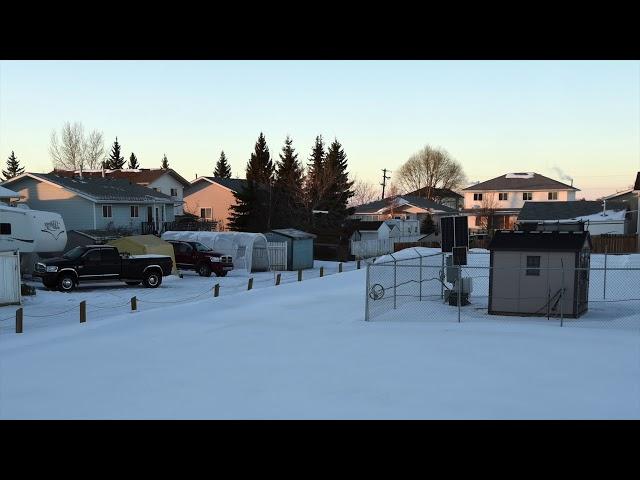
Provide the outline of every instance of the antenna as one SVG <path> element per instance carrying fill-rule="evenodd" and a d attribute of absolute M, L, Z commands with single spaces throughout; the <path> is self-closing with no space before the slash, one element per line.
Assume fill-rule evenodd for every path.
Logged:
<path fill-rule="evenodd" d="M 386 169 L 382 169 L 383 173 L 383 179 L 381 184 L 380 184 L 382 187 L 382 195 L 381 199 L 382 201 L 385 197 L 385 194 L 386 180 L 390 179 L 392 177 L 385 175 L 388 173 L 392 173 L 392 172 L 388 170 L 385 168 Z"/>

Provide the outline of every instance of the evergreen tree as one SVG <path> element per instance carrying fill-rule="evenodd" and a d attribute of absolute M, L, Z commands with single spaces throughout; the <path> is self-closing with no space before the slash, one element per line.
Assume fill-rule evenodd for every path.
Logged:
<path fill-rule="evenodd" d="M 340 143 L 335 139 L 330 146 L 327 152 L 324 164 L 324 170 L 326 181 L 326 186 L 323 193 L 322 204 L 323 210 L 329 210 L 328 214 L 323 216 L 323 222 L 333 227 L 340 227 L 349 214 L 353 211 L 353 208 L 347 208 L 350 198 L 355 194 L 351 189 L 354 182 L 349 180 L 347 169 L 347 157 Z"/>
<path fill-rule="evenodd" d="M 222 178 L 231 178 L 231 168 L 227 161 L 224 151 L 222 151 L 219 159 L 217 163 L 214 172 L 214 176 Z"/>
<path fill-rule="evenodd" d="M 247 165 L 246 172 L 246 179 L 255 181 L 259 184 L 267 185 L 271 184 L 274 172 L 274 168 L 266 142 L 265 138 L 262 132 L 261 132 L 255 145 L 254 150 Z"/>
<path fill-rule="evenodd" d="M 267 218 L 265 212 L 268 208 L 268 198 L 264 188 L 260 187 L 258 183 L 252 180 L 248 180 L 246 188 L 234 193 L 236 203 L 230 207 L 231 214 L 228 218 L 230 229 L 235 231 L 250 232 L 266 232 L 269 228 Z"/>
<path fill-rule="evenodd" d="M 130 169 L 138 169 L 140 165 L 139 164 L 137 158 L 133 152 L 132 152 L 130 156 L 128 167 Z"/>
<path fill-rule="evenodd" d="M 162 170 L 163 169 L 168 169 L 169 167 L 168 159 L 167 158 L 166 154 L 164 154 L 161 165 Z"/>
<path fill-rule="evenodd" d="M 24 173 L 24 167 L 20 167 L 19 161 L 15 155 L 13 150 L 7 160 L 7 170 L 2 170 L 2 174 L 5 180 L 8 180 Z"/>
<path fill-rule="evenodd" d="M 109 157 L 105 163 L 105 168 L 113 170 L 119 169 L 123 168 L 125 164 L 125 160 L 123 156 L 121 156 L 121 148 L 116 136 L 116 139 L 114 143 Z"/>
<path fill-rule="evenodd" d="M 275 177 L 273 191 L 274 203 L 272 224 L 272 228 L 305 228 L 306 212 L 304 203 L 303 176 L 303 167 L 297 159 L 298 155 L 292 145 L 292 139 L 287 136 L 281 153 L 279 154 L 280 160 L 276 165 Z"/>
<path fill-rule="evenodd" d="M 431 215 L 429 214 L 428 214 L 421 223 L 421 227 L 420 229 L 422 234 L 430 234 L 435 232 L 436 230 L 436 226 Z"/>
<path fill-rule="evenodd" d="M 305 187 L 305 195 L 309 210 L 318 209 L 322 197 L 323 189 L 326 183 L 325 178 L 324 164 L 326 155 L 323 140 L 321 134 L 316 138 L 309 161 Z"/>

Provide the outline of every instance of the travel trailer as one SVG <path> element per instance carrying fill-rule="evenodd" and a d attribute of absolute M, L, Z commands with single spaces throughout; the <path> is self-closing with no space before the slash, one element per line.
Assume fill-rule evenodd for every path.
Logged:
<path fill-rule="evenodd" d="M 64 251 L 67 241 L 67 233 L 63 219 L 59 214 L 45 211 L 32 210 L 22 205 L 14 207 L 0 205 L 0 251 L 18 251 L 22 253 L 39 253 L 60 252 Z"/>

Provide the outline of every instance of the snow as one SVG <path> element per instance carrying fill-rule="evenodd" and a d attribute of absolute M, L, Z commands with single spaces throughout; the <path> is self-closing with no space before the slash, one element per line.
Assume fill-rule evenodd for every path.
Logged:
<path fill-rule="evenodd" d="M 605 221 L 624 221 L 626 216 L 626 210 L 606 210 L 604 216 L 601 212 L 589 215 L 577 217 L 571 220 L 581 221 L 593 223 Z"/>
<path fill-rule="evenodd" d="M 112 419 L 179 419 L 202 418 L 231 419 L 364 419 L 444 418 L 469 419 L 549 418 L 566 419 L 592 418 L 611 419 L 640 418 L 640 339 L 637 333 L 617 329 L 567 328 L 516 321 L 505 323 L 477 312 L 467 321 L 456 323 L 453 307 L 436 302 L 430 316 L 406 315 L 404 320 L 363 322 L 365 269 L 361 269 L 267 288 L 258 288 L 213 298 L 209 295 L 191 302 L 145 310 L 143 301 L 139 312 L 111 308 L 110 316 L 46 328 L 26 328 L 22 335 L 4 333 L 0 337 L 0 419 L 87 418 Z M 246 281 L 246 277 L 204 278 L 170 279 L 152 293 L 169 302 L 177 293 L 223 281 Z M 81 295 L 39 291 L 50 311 L 57 305 L 47 300 L 70 298 L 74 304 Z M 104 288 L 99 296 L 106 305 L 110 294 L 128 296 L 129 289 Z"/>
<path fill-rule="evenodd" d="M 534 172 L 528 172 L 524 173 L 509 173 L 505 175 L 505 178 L 513 178 L 530 179 L 534 177 Z"/>

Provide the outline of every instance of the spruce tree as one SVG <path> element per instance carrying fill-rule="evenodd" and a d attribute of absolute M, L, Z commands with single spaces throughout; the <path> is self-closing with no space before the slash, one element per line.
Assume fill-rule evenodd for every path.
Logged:
<path fill-rule="evenodd" d="M 323 209 L 329 211 L 328 215 L 324 215 L 324 221 L 332 227 L 339 228 L 347 217 L 353 210 L 348 208 L 349 199 L 355 194 L 351 189 L 354 182 L 349 180 L 347 169 L 347 157 L 340 143 L 335 139 L 330 146 L 327 152 L 324 164 L 325 174 L 327 181 L 326 187 L 323 196 Z"/>
<path fill-rule="evenodd" d="M 15 155 L 13 150 L 7 160 L 7 170 L 2 170 L 2 174 L 5 180 L 8 180 L 24 173 L 24 167 L 20 167 L 19 161 Z"/>
<path fill-rule="evenodd" d="M 247 165 L 246 172 L 246 179 L 255 181 L 259 184 L 268 185 L 271 183 L 273 176 L 274 168 L 266 142 L 265 138 L 262 132 L 261 132 L 255 145 L 254 150 Z"/>
<path fill-rule="evenodd" d="M 138 169 L 140 165 L 134 153 L 132 152 L 130 156 L 129 161 L 128 168 L 131 169 Z"/>
<path fill-rule="evenodd" d="M 265 232 L 269 228 L 265 212 L 268 207 L 266 204 L 268 199 L 265 190 L 256 182 L 248 179 L 246 188 L 234 193 L 236 203 L 230 207 L 231 213 L 228 219 L 230 229 L 234 231 L 251 232 Z"/>
<path fill-rule="evenodd" d="M 166 154 L 164 154 L 161 165 L 162 170 L 163 169 L 168 169 L 169 167 L 168 159 L 167 158 Z"/>
<path fill-rule="evenodd" d="M 121 148 L 116 136 L 116 139 L 114 143 L 109 157 L 105 163 L 105 168 L 113 170 L 119 169 L 123 168 L 125 164 L 125 160 L 123 156 L 121 156 Z"/>
<path fill-rule="evenodd" d="M 282 151 L 279 155 L 280 161 L 276 163 L 276 168 L 273 192 L 274 202 L 272 228 L 306 228 L 304 223 L 306 219 L 304 202 L 303 175 L 303 167 L 297 159 L 298 155 L 292 145 L 292 139 L 287 135 Z"/>
<path fill-rule="evenodd" d="M 222 151 L 219 159 L 216 165 L 214 172 L 214 177 L 227 178 L 231 178 L 231 170 L 230 166 L 227 161 L 224 151 Z"/>
<path fill-rule="evenodd" d="M 318 208 L 325 182 L 325 177 L 324 164 L 326 155 L 323 140 L 320 134 L 316 139 L 309 160 L 305 188 L 305 193 L 308 205 L 310 210 Z"/>

